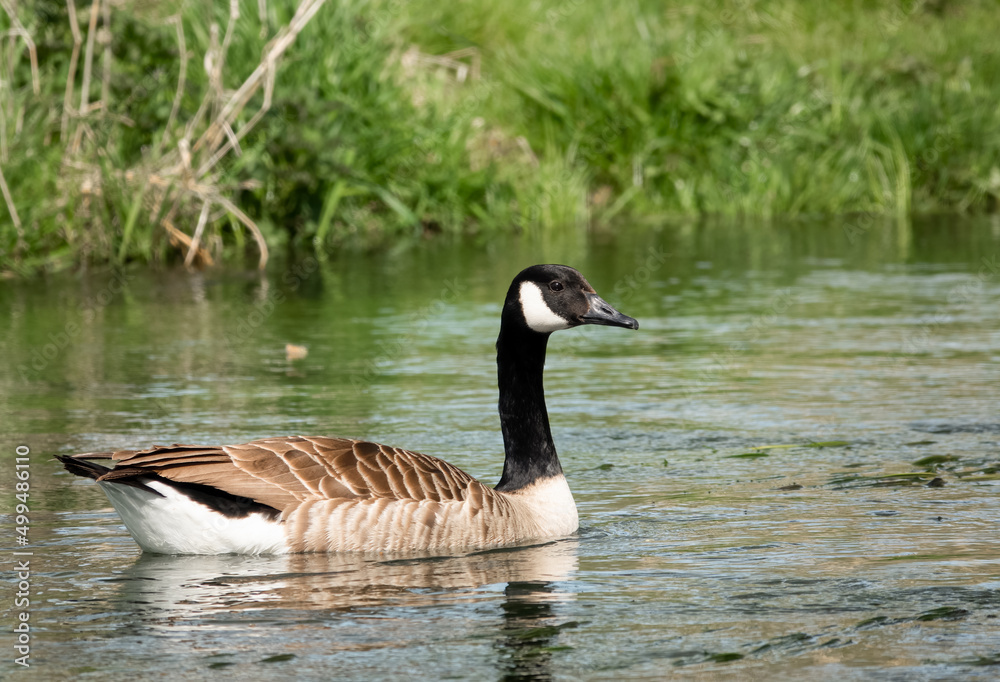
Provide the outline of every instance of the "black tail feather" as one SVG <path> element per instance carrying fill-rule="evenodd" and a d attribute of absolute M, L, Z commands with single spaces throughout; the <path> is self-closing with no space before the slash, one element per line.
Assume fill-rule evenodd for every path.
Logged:
<path fill-rule="evenodd" d="M 59 460 L 70 473 L 80 476 L 96 480 L 101 476 L 112 470 L 110 468 L 92 462 L 79 459 L 73 456 L 63 455 L 54 456 Z"/>
<path fill-rule="evenodd" d="M 80 455 L 72 456 L 56 455 L 56 457 L 70 473 L 99 481 L 110 481 L 138 488 L 158 496 L 162 497 L 162 494 L 146 485 L 140 478 L 151 475 L 133 468 L 111 468 L 82 459 Z M 97 453 L 86 453 L 83 457 Z M 151 477 L 157 477 L 155 473 Z"/>
<path fill-rule="evenodd" d="M 145 484 L 152 480 L 172 486 L 195 501 L 200 503 L 231 518 L 241 518 L 253 513 L 259 513 L 272 520 L 280 519 L 280 513 L 277 509 L 248 498 L 232 494 L 210 486 L 196 483 L 174 481 L 165 477 L 154 471 L 149 471 L 136 467 L 127 467 L 110 468 L 75 456 L 55 455 L 70 473 L 80 476 L 100 481 L 132 486 L 162 497 L 162 493 Z M 88 453 L 82 456 L 94 455 L 100 453 Z"/>

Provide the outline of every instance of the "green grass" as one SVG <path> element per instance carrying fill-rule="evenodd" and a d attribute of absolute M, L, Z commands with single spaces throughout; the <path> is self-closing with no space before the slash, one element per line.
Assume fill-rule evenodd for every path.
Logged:
<path fill-rule="evenodd" d="M 998 111 L 994 103 L 1000 86 L 1000 53 L 979 34 L 996 8 L 993 4 L 924 3 L 910 10 L 895 3 L 841 3 L 822 7 L 790 2 L 726 3 L 627 3 L 610 16 L 588 3 L 570 1 L 519 13 L 520 17 L 506 32 L 492 29 L 501 18 L 479 15 L 471 3 L 433 13 L 433 2 L 412 9 L 415 16 L 432 17 L 410 30 L 413 41 L 435 31 L 446 38 L 432 43 L 435 52 L 471 44 L 481 49 L 492 76 L 504 83 L 492 105 L 494 117 L 525 133 L 535 148 L 562 155 L 566 163 L 589 169 L 592 187 L 609 185 L 615 198 L 627 194 L 635 212 L 771 215 L 870 211 L 905 214 L 911 211 L 994 209 L 1000 188 Z"/>
<path fill-rule="evenodd" d="M 435 3 L 428 0 L 329 1 L 312 20 L 278 63 L 270 111 L 201 185 L 186 188 L 176 165 L 178 141 L 211 90 L 203 63 L 215 21 L 220 41 L 228 22 L 228 3 L 132 3 L 111 12 L 111 80 L 103 84 L 103 46 L 96 43 L 89 100 L 103 106 L 71 121 L 62 134 L 63 101 L 73 44 L 65 2 L 41 0 L 21 7 L 19 18 L 37 45 L 41 93 L 34 95 L 28 53 L 16 39 L 6 39 L 0 57 L 4 77 L 2 169 L 20 220 L 0 214 L 0 271 L 20 274 L 85 264 L 182 260 L 187 249 L 170 238 L 163 219 L 192 236 L 205 196 L 223 196 L 248 215 L 272 250 L 366 248 L 417 240 L 439 233 L 580 230 L 590 225 L 679 216 L 723 215 L 761 218 L 866 212 L 904 220 L 913 213 L 996 211 L 1000 191 L 1000 52 L 992 33 L 996 7 L 993 2 L 838 2 L 822 6 L 786 1 L 677 3 L 640 0 L 615 5 L 569 0 Z M 267 43 L 291 17 L 298 3 L 269 0 L 265 26 L 254 2 L 242 1 L 222 73 L 222 87 L 235 91 L 259 63 Z M 201 241 L 207 255 L 229 261 L 256 254 L 252 233 L 218 202 L 213 203 Z M 177 115 L 170 117 L 181 63 L 175 27 L 167 18 L 181 15 L 188 59 Z M 239 114 L 232 128 L 245 124 L 263 102 L 259 91 Z M 78 104 L 84 56 L 82 49 L 73 85 Z M 77 7 L 85 46 L 89 5 Z M 426 59 L 461 50 L 449 64 Z M 460 63 L 472 69 L 462 81 Z"/>

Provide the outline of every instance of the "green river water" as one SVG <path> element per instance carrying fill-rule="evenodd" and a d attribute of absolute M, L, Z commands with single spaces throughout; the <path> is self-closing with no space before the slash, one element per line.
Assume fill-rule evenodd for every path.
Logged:
<path fill-rule="evenodd" d="M 941 218 L 901 227 L 846 220 L 834 224 L 657 226 L 626 231 L 462 242 L 430 241 L 397 252 L 300 258 L 256 271 L 127 271 L 0 282 L 0 392 L 5 576 L 2 677 L 6 679 L 268 679 L 347 680 L 470 679 L 995 680 L 1000 670 L 1000 220 Z M 577 266 L 609 302 L 640 321 L 640 329 L 582 328 L 552 335 L 545 387 L 554 437 L 579 507 L 582 527 L 576 536 L 538 546 L 436 558 L 321 556 L 263 557 L 177 557 L 142 555 L 96 485 L 65 473 L 52 455 L 170 443 L 236 443 L 273 434 L 338 435 L 367 438 L 443 457 L 487 482 L 499 479 L 503 451 L 496 408 L 495 351 L 500 305 L 512 275 L 535 261 Z M 30 481 L 27 542 L 18 546 L 14 468 L 18 446 L 27 447 Z M 22 611 L 30 613 L 30 668 L 17 665 L 11 632 Z M 30 563 L 30 606 L 16 607 L 15 561 Z M 307 358 L 288 360 L 288 343 L 307 346 Z"/>

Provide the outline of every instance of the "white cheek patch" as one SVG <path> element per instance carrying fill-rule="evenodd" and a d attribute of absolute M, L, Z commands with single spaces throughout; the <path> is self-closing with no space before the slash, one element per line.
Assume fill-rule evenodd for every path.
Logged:
<path fill-rule="evenodd" d="M 539 286 L 532 282 L 522 282 L 519 293 L 519 298 L 523 314 L 527 324 L 531 329 L 537 332 L 551 332 L 570 328 L 569 322 L 564 318 L 556 313 L 546 304 Z"/>

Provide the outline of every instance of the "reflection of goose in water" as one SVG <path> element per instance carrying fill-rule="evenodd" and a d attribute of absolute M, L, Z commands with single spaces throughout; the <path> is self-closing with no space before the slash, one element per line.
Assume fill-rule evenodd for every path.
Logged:
<path fill-rule="evenodd" d="M 504 473 L 495 488 L 481 484 L 463 471 L 437 458 L 375 443 L 332 437 L 278 437 L 239 445 L 211 446 L 178 445 L 58 457 L 71 473 L 97 479 L 138 544 L 146 551 L 169 554 L 277 554 L 304 552 L 456 550 L 508 546 L 569 535 L 578 529 L 577 509 L 562 470 L 550 432 L 542 381 L 547 342 L 552 332 L 591 323 L 637 329 L 638 322 L 609 306 L 578 271 L 561 265 L 537 265 L 524 269 L 512 282 L 503 305 L 497 348 L 500 418 L 505 447 Z M 109 469 L 92 459 L 115 459 L 118 465 Z"/>
<path fill-rule="evenodd" d="M 477 597 L 471 591 L 489 585 L 524 583 L 551 585 L 572 579 L 577 569 L 577 539 L 571 538 L 536 546 L 489 550 L 461 556 L 441 557 L 413 557 L 385 561 L 347 554 L 306 554 L 266 557 L 251 557 L 235 555 L 181 556 L 141 555 L 118 580 L 121 585 L 119 596 L 125 603 L 138 603 L 156 609 L 151 615 L 173 618 L 223 611 L 230 612 L 264 607 L 300 610 L 337 610 L 361 607 L 418 606 Z M 573 597 L 552 587 L 538 598 L 559 602 Z M 492 600 L 496 593 L 482 592 L 480 597 Z"/>
<path fill-rule="evenodd" d="M 540 682 L 551 679 L 551 655 L 558 634 L 562 629 L 576 627 L 576 621 L 559 621 L 553 610 L 553 596 L 558 594 L 552 584 L 541 582 L 510 582 L 505 589 L 505 600 L 502 606 L 504 613 L 504 623 L 495 642 L 495 647 L 501 655 L 502 681 L 507 682 L 530 680 Z"/>
<path fill-rule="evenodd" d="M 288 657 L 298 679 L 408 679 L 408 670 L 437 664 L 442 676 L 460 679 L 551 680 L 551 650 L 561 644 L 559 632 L 575 625 L 564 606 L 576 598 L 572 586 L 578 567 L 578 539 L 570 538 L 535 546 L 489 550 L 462 556 L 409 558 L 384 561 L 358 555 L 309 554 L 277 556 L 163 556 L 144 554 L 110 580 L 114 591 L 99 611 L 113 615 L 112 630 L 155 657 L 178 655 L 179 673 L 204 674 L 206 665 L 239 665 L 255 680 L 259 662 L 270 657 Z M 474 674 L 458 659 L 439 659 L 461 642 L 461 651 L 477 651 Z M 107 640 L 110 652 L 123 644 L 114 638 Z"/>

